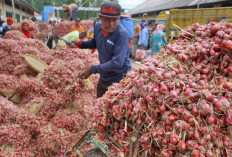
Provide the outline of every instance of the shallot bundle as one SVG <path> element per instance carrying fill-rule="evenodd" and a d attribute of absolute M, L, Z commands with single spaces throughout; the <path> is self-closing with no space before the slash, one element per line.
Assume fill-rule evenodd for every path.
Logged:
<path fill-rule="evenodd" d="M 21 31 L 17 30 L 13 30 L 11 31 L 7 31 L 5 35 L 4 34 L 4 39 L 10 39 L 19 40 L 23 38 L 27 38 L 26 37 Z"/>
<path fill-rule="evenodd" d="M 139 155 L 146 154 L 153 156 L 161 156 L 165 157 L 180 156 L 206 157 L 217 156 L 232 156 L 232 145 L 231 141 L 232 135 L 232 111 L 231 107 L 232 101 L 232 88 L 230 66 L 232 64 L 231 47 L 231 24 L 223 22 L 221 23 L 212 23 L 205 25 L 194 24 L 185 30 L 181 31 L 181 36 L 173 45 L 169 44 L 166 49 L 161 50 L 157 55 L 149 59 L 142 60 L 143 64 L 138 70 L 131 70 L 121 82 L 110 87 L 108 91 L 103 97 L 99 99 L 95 111 L 95 116 L 93 119 L 93 126 L 98 132 L 102 141 L 107 139 L 106 132 L 111 133 L 115 141 L 124 147 L 119 151 L 125 155 L 129 153 L 129 145 L 132 139 L 138 147 L 133 150 L 133 154 Z M 116 149 L 110 153 L 116 156 L 120 154 Z"/>
<path fill-rule="evenodd" d="M 35 39 L 22 38 L 16 41 L 11 39 L 0 39 L 0 52 L 1 50 L 0 57 L 0 72 L 6 74 L 14 74 L 18 76 L 25 74 L 30 74 L 35 77 L 36 73 L 32 71 L 33 70 L 29 67 L 24 58 L 24 54 L 31 54 L 36 56 L 45 62 L 49 64 L 52 59 L 52 58 L 49 53 L 51 51 L 42 41 Z M 19 71 L 15 70 L 19 68 Z"/>
<path fill-rule="evenodd" d="M 99 63 L 97 54 L 92 54 L 90 50 L 72 49 L 65 46 L 55 50 L 50 50 L 45 44 L 38 40 L 34 39 L 29 39 L 18 36 L 17 31 L 11 31 L 7 39 L 1 39 L 0 50 L 0 56 L 1 60 L 0 67 L 0 91 L 3 96 L 10 97 L 9 100 L 0 96 L 0 125 L 1 131 L 0 136 L 1 140 L 0 145 L 0 156 L 60 156 L 72 147 L 90 127 L 90 119 L 94 114 L 94 107 L 96 99 L 96 88 L 99 75 L 92 75 L 88 80 L 83 80 L 76 77 L 81 71 L 84 66 L 97 65 Z M 38 74 L 27 64 L 24 58 L 24 54 L 32 54 L 49 64 L 49 68 L 43 73 Z M 90 149 L 93 145 L 82 145 L 81 150 L 82 153 Z M 76 152 L 69 154 L 72 156 L 76 156 Z M 16 38 L 10 38 L 10 35 L 14 36 L 15 32 Z"/>
<path fill-rule="evenodd" d="M 67 34 L 71 32 L 71 30 L 72 26 L 76 23 L 73 21 L 65 21 L 63 22 L 62 22 L 55 24 L 54 29 L 57 35 L 61 36 L 65 36 Z"/>

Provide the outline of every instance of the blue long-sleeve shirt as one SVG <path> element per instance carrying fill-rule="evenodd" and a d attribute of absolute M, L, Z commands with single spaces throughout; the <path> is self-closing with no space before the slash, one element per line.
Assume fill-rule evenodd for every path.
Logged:
<path fill-rule="evenodd" d="M 93 49 L 97 48 L 98 50 L 99 55 L 100 65 L 95 65 L 91 66 L 91 72 L 94 73 L 100 73 L 100 80 L 107 84 L 110 83 L 119 82 L 126 74 L 131 68 L 131 66 L 129 56 L 129 41 L 128 34 L 125 28 L 120 25 L 118 25 L 114 32 L 110 33 L 106 36 L 104 36 L 101 23 L 97 23 L 95 26 L 94 31 L 94 37 L 90 40 L 81 42 L 81 48 L 88 48 Z"/>
<path fill-rule="evenodd" d="M 2 25 L 4 24 L 0 25 L 0 38 L 4 38 L 3 37 L 5 34 L 5 27 Z"/>
<path fill-rule="evenodd" d="M 138 44 L 139 45 L 143 44 L 146 48 L 148 45 L 149 33 L 147 28 L 143 28 L 140 34 Z"/>

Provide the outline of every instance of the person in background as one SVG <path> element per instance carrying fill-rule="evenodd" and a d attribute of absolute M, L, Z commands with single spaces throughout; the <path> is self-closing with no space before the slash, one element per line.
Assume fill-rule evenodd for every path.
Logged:
<path fill-rule="evenodd" d="M 139 25 L 137 25 L 134 32 L 134 35 L 132 47 L 132 57 L 136 57 L 135 56 L 136 49 L 138 49 L 138 45 L 139 37 L 141 30 L 141 26 Z"/>
<path fill-rule="evenodd" d="M 90 28 L 87 33 L 87 39 L 92 39 L 94 35 L 94 27 L 97 21 L 95 20 L 93 23 L 93 27 Z"/>
<path fill-rule="evenodd" d="M 64 22 L 66 13 L 68 13 L 68 17 L 69 16 L 67 20 L 70 21 L 74 21 L 76 16 L 76 14 L 78 10 L 78 8 L 76 4 L 72 4 L 66 5 L 68 4 L 63 4 L 63 20 Z"/>
<path fill-rule="evenodd" d="M 30 19 L 34 22 L 35 22 L 37 29 L 38 27 L 39 32 L 43 31 L 42 30 L 37 21 L 36 17 L 34 16 Z"/>
<path fill-rule="evenodd" d="M 55 26 L 55 22 L 53 20 L 49 20 L 49 24 L 51 29 L 48 35 L 47 40 L 47 46 L 51 49 L 56 47 L 56 43 L 58 42 L 58 38 L 55 33 L 54 26 Z"/>
<path fill-rule="evenodd" d="M 167 42 L 165 38 L 165 33 L 163 31 L 164 26 L 162 24 L 158 24 L 156 27 L 156 29 L 152 34 L 152 41 L 151 39 L 152 46 L 151 44 L 152 55 L 154 55 L 160 51 L 166 44 L 167 46 Z"/>
<path fill-rule="evenodd" d="M 75 41 L 79 39 L 83 39 L 88 35 L 86 34 L 88 33 L 84 32 L 79 33 L 78 31 L 75 31 L 71 32 L 68 34 L 64 36 L 63 35 L 63 39 L 65 39 L 71 42 L 71 41 Z M 58 42 L 62 42 L 60 39 Z"/>
<path fill-rule="evenodd" d="M 30 24 L 25 20 L 23 20 L 21 24 L 22 24 L 22 32 L 27 38 L 31 38 L 30 30 L 30 26 L 29 28 Z"/>
<path fill-rule="evenodd" d="M 156 29 L 158 24 L 156 23 L 155 23 L 152 29 L 152 33 L 150 34 L 151 38 L 150 36 L 149 41 L 150 49 L 152 47 L 152 43 L 153 33 L 154 33 Z"/>
<path fill-rule="evenodd" d="M 121 15 L 119 22 L 119 24 L 120 24 L 127 30 L 129 37 L 129 45 L 131 51 L 132 45 L 132 41 L 134 34 L 134 27 L 132 19 L 130 15 Z"/>
<path fill-rule="evenodd" d="M 9 17 L 7 19 L 7 25 L 5 27 L 5 32 L 10 31 L 11 30 L 11 26 L 15 21 L 14 22 L 13 18 Z"/>
<path fill-rule="evenodd" d="M 141 29 L 142 29 L 140 34 L 138 44 L 139 48 L 143 50 L 147 50 L 148 46 L 149 34 L 146 22 L 144 21 L 142 21 L 141 24 Z"/>
<path fill-rule="evenodd" d="M 127 31 L 124 27 L 118 24 L 121 12 L 121 7 L 118 3 L 111 1 L 107 1 L 102 4 L 100 13 L 99 14 L 99 20 L 102 21 L 95 24 L 94 32 L 94 36 L 91 40 L 85 41 L 76 41 L 73 43 L 77 44 L 77 47 L 84 49 L 88 48 L 93 49 L 97 48 L 99 56 L 100 63 L 99 65 L 95 65 L 84 67 L 82 71 L 79 75 L 80 78 L 86 79 L 92 74 L 100 73 L 99 81 L 97 87 L 97 98 L 102 97 L 107 90 L 108 87 L 114 83 L 118 83 L 126 74 L 131 69 L 131 65 L 129 57 L 129 39 Z"/>
<path fill-rule="evenodd" d="M 4 16 L 0 16 L 0 38 L 4 38 L 3 37 L 5 34 L 5 26 L 3 24 L 5 21 L 3 17 Z"/>
<path fill-rule="evenodd" d="M 22 27 L 22 32 L 27 38 L 31 38 L 30 30 L 32 30 L 32 28 L 30 26 L 29 22 L 27 20 L 23 20 L 21 23 Z M 38 35 L 35 37 L 33 38 L 38 39 L 39 39 L 39 40 L 44 38 L 44 37 L 48 35 L 49 31 L 50 30 L 45 30 L 43 31 Z"/>
<path fill-rule="evenodd" d="M 49 24 L 52 30 L 54 30 L 54 25 L 55 25 L 53 21 L 51 20 L 49 20 Z"/>
<path fill-rule="evenodd" d="M 53 20 L 52 23 L 55 28 L 56 22 L 56 20 Z"/>
<path fill-rule="evenodd" d="M 80 24 L 81 20 L 78 18 L 76 18 L 75 23 L 76 24 L 72 26 L 71 31 L 75 31 L 76 30 L 80 32 L 84 32 L 84 29 L 82 25 Z"/>

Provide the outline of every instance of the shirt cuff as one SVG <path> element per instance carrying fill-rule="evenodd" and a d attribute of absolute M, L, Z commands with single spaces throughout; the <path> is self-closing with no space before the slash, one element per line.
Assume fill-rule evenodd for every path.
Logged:
<path fill-rule="evenodd" d="M 81 48 L 82 42 L 79 40 L 78 39 L 77 46 L 79 48 Z"/>
<path fill-rule="evenodd" d="M 95 74 L 97 73 L 97 66 L 91 66 L 91 72 Z"/>

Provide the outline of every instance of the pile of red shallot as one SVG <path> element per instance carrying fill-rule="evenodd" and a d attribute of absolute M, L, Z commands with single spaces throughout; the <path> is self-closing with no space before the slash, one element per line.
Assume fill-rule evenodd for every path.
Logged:
<path fill-rule="evenodd" d="M 8 39 L 9 38 L 4 39 L 0 39 L 0 51 L 1 49 L 0 58 L 0 73 L 3 74 L 8 74 L 15 75 L 19 76 L 25 74 L 32 74 L 36 75 L 36 73 L 29 67 L 28 66 L 24 58 L 24 54 L 31 54 L 36 56 L 44 61 L 49 64 L 53 58 L 50 54 L 51 50 L 41 41 L 37 39 L 29 39 L 23 36 L 22 36 L 17 39 L 15 38 L 15 34 L 16 36 L 20 33 L 17 31 L 7 31 L 6 35 L 11 34 L 8 36 L 10 38 L 10 35 L 11 35 L 13 39 Z"/>
<path fill-rule="evenodd" d="M 38 22 L 39 25 L 41 29 L 41 31 L 48 29 L 50 29 L 50 27 L 49 23 L 45 22 Z"/>
<path fill-rule="evenodd" d="M 21 32 L 13 30 L 6 33 L 5 39 L 0 39 L 0 130 L 0 156 L 44 156 L 48 157 L 61 156 L 68 150 L 72 148 L 75 144 L 91 126 L 91 118 L 94 113 L 93 109 L 96 103 L 96 88 L 99 75 L 92 75 L 89 79 L 85 80 L 78 78 L 78 75 L 85 66 L 95 65 L 99 64 L 97 53 L 92 55 L 91 50 L 74 48 L 74 49 L 69 48 L 65 45 L 56 50 L 50 50 L 42 41 L 35 39 L 27 39 Z M 39 74 L 32 69 L 24 59 L 24 54 L 31 54 L 41 59 L 49 65 L 45 72 Z M 91 145 L 82 145 L 80 151 L 83 153 L 90 149 Z M 75 156 L 78 154 L 74 152 L 69 156 Z"/>
<path fill-rule="evenodd" d="M 18 40 L 23 38 L 27 38 L 26 37 L 20 30 L 14 30 L 10 31 L 7 31 L 3 38 L 6 39 L 11 39 Z"/>
<path fill-rule="evenodd" d="M 61 22 L 57 24 L 55 24 L 54 28 L 56 33 L 60 36 L 64 36 L 72 31 L 71 30 L 71 29 L 74 24 L 75 26 L 75 22 L 73 21 L 63 21 L 65 22 Z M 88 33 L 88 31 L 92 26 L 93 28 L 93 21 L 91 20 L 81 20 L 80 25 L 83 26 L 83 27 L 86 33 L 87 31 Z"/>
<path fill-rule="evenodd" d="M 180 32 L 180 37 L 173 45 L 169 44 L 166 49 L 162 49 L 156 56 L 143 60 L 143 64 L 139 69 L 130 71 L 127 75 L 121 82 L 110 87 L 108 91 L 103 97 L 99 99 L 95 111 L 95 116 L 93 119 L 93 127 L 99 132 L 101 140 L 108 141 L 106 132 L 111 134 L 116 142 L 123 147 L 119 149 L 112 149 L 111 154 L 117 156 L 121 155 L 128 156 L 130 149 L 130 143 L 134 143 L 133 155 L 141 155 L 169 157 L 182 157 L 186 156 L 199 157 L 209 157 L 218 156 L 225 157 L 232 156 L 232 82 L 231 78 L 232 70 L 232 23 L 220 22 L 222 23 L 211 23 L 204 25 L 200 25 L 196 23 Z"/>

